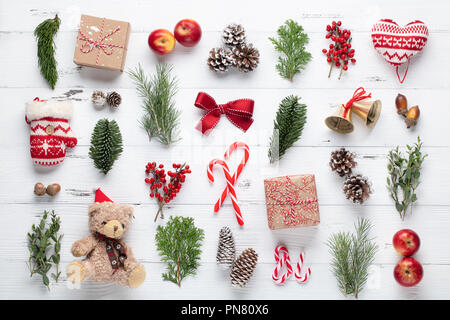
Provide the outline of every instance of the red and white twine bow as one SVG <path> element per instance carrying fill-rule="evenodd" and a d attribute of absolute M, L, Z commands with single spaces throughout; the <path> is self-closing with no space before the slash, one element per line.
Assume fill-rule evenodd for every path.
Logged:
<path fill-rule="evenodd" d="M 272 275 L 273 281 L 278 284 L 284 284 L 294 272 L 293 271 L 289 255 L 288 249 L 284 246 L 276 246 L 274 255 L 277 265 Z M 304 252 L 300 252 L 299 260 L 296 266 L 296 270 L 294 275 L 296 279 L 299 283 L 306 283 L 310 277 L 311 273 L 311 269 L 308 267 L 306 272 L 301 276 L 301 270 L 303 265 L 304 257 Z M 284 265 L 286 265 L 285 271 L 281 275 Z"/>
<path fill-rule="evenodd" d="M 79 35 L 78 40 L 84 41 L 79 50 L 86 54 L 89 53 L 95 49 L 98 49 L 97 54 L 96 65 L 98 65 L 101 51 L 103 51 L 106 55 L 110 55 L 114 53 L 114 48 L 120 48 L 124 49 L 125 47 L 121 45 L 117 45 L 112 43 L 105 42 L 105 40 L 120 30 L 120 26 L 118 26 L 107 34 L 103 36 L 104 26 L 106 18 L 103 18 L 98 38 L 95 40 L 89 37 L 79 28 Z"/>
<path fill-rule="evenodd" d="M 371 93 L 369 93 L 366 95 L 365 96 L 366 92 L 365 89 L 363 87 L 359 87 L 359 88 L 355 90 L 353 95 L 351 99 L 344 105 L 343 106 L 345 110 L 344 111 L 343 117 L 345 117 L 348 112 L 351 108 L 355 102 L 363 100 L 371 97 Z"/>

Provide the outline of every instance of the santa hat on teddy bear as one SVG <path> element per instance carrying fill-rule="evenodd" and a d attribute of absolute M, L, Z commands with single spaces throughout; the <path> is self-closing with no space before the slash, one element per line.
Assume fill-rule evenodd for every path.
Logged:
<path fill-rule="evenodd" d="M 108 202 L 113 203 L 113 201 L 103 193 L 100 189 L 101 188 L 96 188 L 95 191 L 95 203 L 99 203 Z"/>

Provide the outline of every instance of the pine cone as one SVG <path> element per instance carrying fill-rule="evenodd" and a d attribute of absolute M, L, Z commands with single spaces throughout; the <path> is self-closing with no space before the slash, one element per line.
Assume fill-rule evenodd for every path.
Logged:
<path fill-rule="evenodd" d="M 258 255 L 252 248 L 248 248 L 243 251 L 232 266 L 232 270 L 230 276 L 231 284 L 236 287 L 245 287 L 253 274 L 257 263 Z"/>
<path fill-rule="evenodd" d="M 111 107 L 115 108 L 119 106 L 121 103 L 122 99 L 119 93 L 118 93 L 114 91 L 107 94 L 106 101 L 110 106 Z"/>
<path fill-rule="evenodd" d="M 348 177 L 344 183 L 343 188 L 346 198 L 350 200 L 354 203 L 363 204 L 369 197 L 371 192 L 371 188 L 367 178 L 362 176 L 359 174 Z"/>
<path fill-rule="evenodd" d="M 340 177 L 348 176 L 352 174 L 352 168 L 356 168 L 355 167 L 357 163 L 354 160 L 355 154 L 346 150 L 344 147 L 339 150 L 333 151 L 331 154 L 331 158 L 329 164 L 332 170 L 336 172 Z"/>
<path fill-rule="evenodd" d="M 254 70 L 258 66 L 259 60 L 259 51 L 255 48 L 254 48 L 252 44 L 244 44 L 244 45 L 233 48 L 233 54 L 234 64 L 238 69 L 239 71 L 244 72 L 249 72 Z"/>
<path fill-rule="evenodd" d="M 210 69 L 216 72 L 223 72 L 227 71 L 229 66 L 233 65 L 233 57 L 232 53 L 230 49 L 222 48 L 214 48 L 209 52 L 209 56 L 207 62 L 207 63 Z"/>
<path fill-rule="evenodd" d="M 106 94 L 101 91 L 93 91 L 91 99 L 92 99 L 92 103 L 96 106 L 104 106 L 106 102 Z"/>
<path fill-rule="evenodd" d="M 223 34 L 223 39 L 224 43 L 228 46 L 238 46 L 242 44 L 244 44 L 246 37 L 244 28 L 240 25 L 234 24 L 230 24 L 224 29 Z"/>
<path fill-rule="evenodd" d="M 219 237 L 219 241 L 217 253 L 216 258 L 217 263 L 227 268 L 231 267 L 235 259 L 236 252 L 235 248 L 235 244 L 232 232 L 229 227 L 224 227 L 220 230 Z"/>

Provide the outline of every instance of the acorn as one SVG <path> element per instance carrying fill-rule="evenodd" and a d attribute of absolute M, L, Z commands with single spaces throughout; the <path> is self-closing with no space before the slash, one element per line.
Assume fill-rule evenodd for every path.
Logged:
<path fill-rule="evenodd" d="M 52 184 L 46 187 L 46 193 L 51 196 L 55 196 L 61 190 L 61 186 L 60 185 L 55 183 L 56 184 Z"/>
<path fill-rule="evenodd" d="M 35 184 L 34 189 L 34 193 L 39 196 L 43 196 L 46 192 L 46 189 L 43 183 L 39 182 Z"/>
<path fill-rule="evenodd" d="M 420 111 L 418 106 L 413 106 L 408 110 L 405 121 L 407 128 L 410 128 L 411 126 L 415 126 L 417 122 L 420 115 Z"/>
<path fill-rule="evenodd" d="M 397 113 L 404 116 L 406 115 L 408 111 L 407 106 L 407 101 L 406 96 L 402 95 L 403 94 L 398 94 L 395 100 L 396 107 L 397 109 Z"/>

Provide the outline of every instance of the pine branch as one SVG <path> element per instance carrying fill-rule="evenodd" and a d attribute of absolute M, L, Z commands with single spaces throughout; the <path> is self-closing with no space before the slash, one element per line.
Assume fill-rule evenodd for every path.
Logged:
<path fill-rule="evenodd" d="M 306 116 L 307 106 L 304 104 L 299 104 L 299 97 L 291 95 L 283 99 L 280 104 L 274 123 L 274 129 L 273 134 L 270 140 L 270 145 L 268 155 L 271 163 L 272 163 L 282 158 L 288 148 L 290 148 L 300 137 L 306 122 Z"/>
<path fill-rule="evenodd" d="M 276 68 L 281 76 L 292 81 L 295 74 L 299 73 L 311 59 L 311 54 L 305 50 L 305 45 L 309 43 L 309 38 L 307 34 L 303 32 L 303 27 L 296 22 L 290 19 L 285 22 L 285 25 L 280 26 L 277 31 L 278 39 L 271 37 L 268 39 L 274 44 L 275 50 L 283 54 L 278 58 L 278 62 Z"/>
<path fill-rule="evenodd" d="M 140 65 L 134 70 L 130 70 L 128 73 L 135 83 L 139 94 L 144 100 L 143 106 L 145 113 L 140 122 L 141 126 L 146 130 L 150 140 L 155 137 L 162 143 L 168 146 L 179 139 L 179 124 L 180 112 L 176 107 L 173 99 L 177 89 L 177 82 L 176 78 L 171 76 L 172 66 L 165 64 L 158 64 L 156 67 L 156 73 L 152 78 L 148 79 Z"/>
<path fill-rule="evenodd" d="M 338 286 L 341 292 L 345 295 L 352 294 L 357 298 L 367 281 L 368 277 L 368 268 L 373 263 L 378 247 L 374 241 L 369 236 L 371 225 L 369 219 L 359 219 L 355 226 L 355 233 L 341 232 L 331 235 L 327 243 L 333 257 L 331 263 L 332 270 L 337 280 Z"/>
<path fill-rule="evenodd" d="M 48 19 L 44 21 L 35 28 L 34 34 L 37 39 L 38 47 L 38 62 L 42 76 L 47 80 L 47 81 L 53 90 L 58 79 L 58 75 L 56 67 L 55 51 L 56 47 L 54 41 L 54 37 L 58 31 L 60 24 L 60 20 L 57 14 L 54 19 Z"/>
<path fill-rule="evenodd" d="M 175 283 L 180 287 L 182 279 L 189 275 L 195 275 L 198 267 L 201 253 L 201 243 L 204 238 L 204 230 L 195 227 L 193 218 L 177 217 L 170 217 L 166 226 L 158 226 L 156 236 L 155 236 L 157 248 L 161 256 L 161 261 L 167 263 L 167 272 L 162 275 L 163 279 Z"/>
<path fill-rule="evenodd" d="M 107 119 L 102 119 L 97 122 L 91 137 L 91 144 L 89 154 L 90 158 L 94 160 L 94 164 L 96 168 L 101 170 L 106 175 L 111 169 L 114 163 L 123 151 L 122 144 L 122 136 L 118 125 L 115 120 L 110 121 Z"/>

